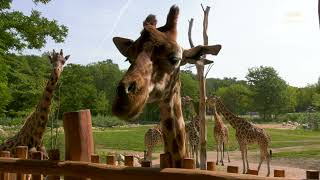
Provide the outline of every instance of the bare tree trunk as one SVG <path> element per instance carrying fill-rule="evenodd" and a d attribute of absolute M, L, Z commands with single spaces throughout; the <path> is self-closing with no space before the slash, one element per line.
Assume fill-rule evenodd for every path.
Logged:
<path fill-rule="evenodd" d="M 319 26 L 320 24 L 320 0 L 318 0 L 318 10 L 319 22 Z"/>
<path fill-rule="evenodd" d="M 207 133 L 205 116 L 206 114 L 206 92 L 205 85 L 204 68 L 204 64 L 202 63 L 197 63 L 196 66 L 197 69 L 200 86 L 200 98 L 199 109 L 200 129 L 200 169 L 205 170 L 206 170 L 207 152 Z M 208 17 L 210 9 L 208 5 L 205 10 L 202 5 L 201 3 L 201 5 L 204 13 L 203 26 L 203 35 L 204 45 L 208 45 L 208 37 L 207 33 L 208 23 Z M 201 58 L 205 58 L 205 55 L 204 57 Z"/>

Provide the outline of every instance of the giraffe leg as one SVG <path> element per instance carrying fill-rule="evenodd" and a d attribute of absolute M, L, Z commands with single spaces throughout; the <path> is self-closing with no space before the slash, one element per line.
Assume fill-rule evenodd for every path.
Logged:
<path fill-rule="evenodd" d="M 39 152 L 40 150 L 43 154 L 43 158 L 47 160 L 48 158 L 49 160 L 49 158 L 48 154 L 44 145 L 41 145 L 41 147 L 39 147 Z"/>
<path fill-rule="evenodd" d="M 216 147 L 217 145 L 217 151 L 216 149 L 217 153 L 217 156 L 216 165 L 218 165 L 219 160 L 218 162 L 219 158 L 219 144 L 217 143 Z"/>
<path fill-rule="evenodd" d="M 242 160 L 243 162 L 243 173 L 244 175 L 246 171 L 245 160 L 244 154 L 245 156 L 244 148 L 242 147 L 240 147 Z"/>
<path fill-rule="evenodd" d="M 270 161 L 271 155 L 267 153 L 267 165 L 268 171 L 266 176 L 269 176 L 270 174 Z"/>
<path fill-rule="evenodd" d="M 250 169 L 249 166 L 247 152 L 247 147 L 245 147 L 245 157 L 247 166 L 247 170 Z"/>
<path fill-rule="evenodd" d="M 198 154 L 199 150 L 198 152 L 199 148 L 196 146 L 195 146 L 196 160 L 196 167 L 199 168 L 200 166 L 199 162 L 199 158 Z"/>
<path fill-rule="evenodd" d="M 221 161 L 220 161 L 222 166 L 224 166 L 224 161 L 223 163 L 224 155 L 224 146 L 223 142 L 221 147 L 220 145 L 221 150 L 220 148 L 221 154 Z"/>
<path fill-rule="evenodd" d="M 231 160 L 230 162 L 229 151 L 229 147 L 227 142 L 226 145 L 227 143 L 226 148 L 227 146 L 226 151 L 228 157 L 228 161 L 230 164 Z"/>

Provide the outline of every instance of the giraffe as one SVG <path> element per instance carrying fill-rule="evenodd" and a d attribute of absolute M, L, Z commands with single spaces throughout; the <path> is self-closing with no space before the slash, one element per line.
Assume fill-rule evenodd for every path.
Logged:
<path fill-rule="evenodd" d="M 189 96 L 185 96 L 183 97 L 182 98 L 182 105 L 189 109 L 189 113 L 186 116 L 186 118 L 190 120 L 190 121 L 186 123 L 185 127 L 186 133 L 186 145 L 187 145 L 186 149 L 189 156 L 189 152 L 190 153 L 190 157 L 194 158 L 195 156 L 196 160 L 196 166 L 199 167 L 199 158 L 200 138 L 200 120 L 198 116 L 196 115 L 194 118 L 194 114 L 196 114 L 194 106 L 193 101 Z"/>
<path fill-rule="evenodd" d="M 172 6 L 167 16 L 166 24 L 158 29 L 156 26 L 157 21 L 155 15 L 149 15 L 143 23 L 143 28 L 138 39 L 134 41 L 133 40 L 114 36 L 113 41 L 121 54 L 125 56 L 131 65 L 122 78 L 119 83 L 112 107 L 112 111 L 115 116 L 128 121 L 137 118 L 142 111 L 146 103 L 156 102 L 159 106 L 160 114 L 160 122 L 163 138 L 165 155 L 167 154 L 169 167 L 182 167 L 182 161 L 185 156 L 185 125 L 181 108 L 180 81 L 180 66 L 189 63 L 195 63 L 200 59 L 201 55 L 208 54 L 217 55 L 221 48 L 221 45 L 205 46 L 199 46 L 189 49 L 184 49 L 176 42 L 177 32 L 177 26 L 179 10 L 178 6 Z"/>
<path fill-rule="evenodd" d="M 228 110 L 222 102 L 219 97 L 215 96 L 210 96 L 207 101 L 209 105 L 216 108 L 217 113 L 223 115 L 225 118 L 236 131 L 236 138 L 238 142 L 240 148 L 243 164 L 243 173 L 246 173 L 247 170 L 250 169 L 247 157 L 247 145 L 257 143 L 260 149 L 260 161 L 258 167 L 258 173 L 262 163 L 266 158 L 268 171 L 266 176 L 270 176 L 270 167 L 271 149 L 269 154 L 267 149 L 270 141 L 270 138 L 266 132 L 262 129 L 256 126 L 250 122 L 242 118 L 238 117 Z"/>
<path fill-rule="evenodd" d="M 220 157 L 220 162 L 223 167 L 224 165 L 224 161 L 223 163 L 224 155 L 225 145 L 228 146 L 229 135 L 228 129 L 226 125 L 224 125 L 222 118 L 222 116 L 217 112 L 216 107 L 215 105 L 213 108 L 214 109 L 214 113 L 213 113 L 215 121 L 213 132 L 215 140 L 217 144 L 217 156 L 216 165 L 218 165 L 219 161 L 219 150 L 221 154 Z M 229 151 L 228 153 L 228 148 L 227 146 L 227 150 L 228 162 L 230 162 Z M 209 100 L 210 102 L 210 99 Z"/>
<path fill-rule="evenodd" d="M 70 56 L 71 55 L 63 56 L 63 51 L 62 48 L 59 54 L 53 50 L 52 54 L 48 56 L 51 63 L 53 67 L 52 72 L 50 78 L 47 83 L 41 98 L 40 98 L 39 102 L 36 106 L 36 108 L 26 119 L 24 124 L 20 130 L 15 136 L 11 137 L 4 142 L 0 146 L 0 151 L 10 151 L 14 156 L 15 152 L 15 148 L 18 146 L 28 146 L 29 151 L 30 153 L 36 151 L 42 151 L 47 159 L 47 154 L 42 142 L 43 137 L 48 120 L 48 116 L 50 111 L 51 101 L 57 82 L 60 77 L 61 73 L 63 70 L 63 66 Z"/>
<path fill-rule="evenodd" d="M 161 129 L 159 125 L 156 126 L 147 130 L 144 137 L 144 143 L 145 147 L 147 150 L 146 156 L 147 160 L 149 160 L 152 164 L 152 153 L 155 146 L 159 144 L 162 144 L 162 134 Z"/>

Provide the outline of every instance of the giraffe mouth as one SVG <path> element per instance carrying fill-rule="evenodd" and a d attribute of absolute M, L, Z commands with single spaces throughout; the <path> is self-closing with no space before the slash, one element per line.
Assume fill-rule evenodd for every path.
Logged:
<path fill-rule="evenodd" d="M 116 97 L 116 98 L 113 104 L 112 109 L 113 114 L 119 118 L 128 121 L 132 121 L 136 119 L 140 114 L 143 110 L 145 106 L 146 102 L 146 100 L 140 101 L 131 101 L 127 99 L 120 97 Z"/>

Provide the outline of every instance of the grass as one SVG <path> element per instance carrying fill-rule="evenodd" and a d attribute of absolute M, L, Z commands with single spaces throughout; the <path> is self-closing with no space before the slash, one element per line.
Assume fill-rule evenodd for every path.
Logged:
<path fill-rule="evenodd" d="M 319 159 L 320 157 L 320 149 L 308 149 L 310 150 L 294 151 L 289 151 L 283 152 L 273 153 L 273 158 L 306 158 Z"/>
<path fill-rule="evenodd" d="M 93 133 L 96 151 L 96 153 L 103 154 L 112 151 L 118 150 L 137 151 L 141 152 L 145 150 L 144 145 L 144 134 L 151 126 L 138 126 L 136 127 L 128 127 L 106 128 L 102 130 L 94 131 Z M 266 129 L 268 133 L 271 137 L 271 141 L 270 148 L 277 148 L 297 146 L 306 146 L 306 149 L 303 149 L 303 151 L 292 152 L 286 152 L 274 153 L 274 157 L 293 157 L 320 158 L 320 149 L 316 150 L 308 149 L 307 147 L 312 145 L 320 147 L 320 131 L 292 130 L 270 129 Z M 215 150 L 215 144 L 213 136 L 213 123 L 208 121 L 208 125 L 207 148 L 209 152 Z M 235 130 L 229 126 L 229 138 L 230 136 L 229 149 L 232 150 L 238 150 L 238 145 L 235 138 Z M 64 138 L 63 134 L 59 134 L 58 139 L 58 147 L 61 151 L 61 154 L 64 154 Z M 49 131 L 45 134 L 44 143 L 48 150 L 51 144 Z M 155 148 L 156 153 L 162 151 L 162 146 L 160 145 Z M 257 145 L 248 146 L 251 151 L 257 149 Z"/>

